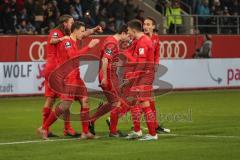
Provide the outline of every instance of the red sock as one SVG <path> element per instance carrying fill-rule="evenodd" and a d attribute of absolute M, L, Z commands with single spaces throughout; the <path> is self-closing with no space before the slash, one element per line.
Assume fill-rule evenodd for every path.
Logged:
<path fill-rule="evenodd" d="M 118 114 L 119 118 L 123 116 L 128 112 L 130 111 L 130 107 L 126 106 L 127 105 L 122 104 L 119 110 L 119 116 Z"/>
<path fill-rule="evenodd" d="M 65 111 L 64 116 L 64 129 L 67 130 L 71 127 L 70 120 L 70 109 L 69 109 Z"/>
<path fill-rule="evenodd" d="M 89 132 L 89 108 L 83 108 L 82 106 L 81 111 L 81 116 L 82 128 L 82 132 L 86 134 Z"/>
<path fill-rule="evenodd" d="M 145 117 L 146 122 L 148 127 L 149 133 L 150 135 L 155 136 L 156 134 L 155 124 L 155 120 L 154 116 L 155 117 L 153 112 L 150 106 L 148 107 L 143 107 L 143 110 Z"/>
<path fill-rule="evenodd" d="M 43 126 L 49 116 L 51 112 L 51 108 L 49 107 L 44 107 L 42 110 L 42 126 Z"/>
<path fill-rule="evenodd" d="M 118 121 L 118 117 L 120 109 L 118 108 L 116 108 L 112 110 L 110 114 L 110 133 L 115 134 L 117 133 L 117 127 Z"/>
<path fill-rule="evenodd" d="M 159 124 L 157 118 L 157 113 L 155 105 L 155 101 L 151 101 L 150 104 L 150 106 L 153 112 L 155 120 L 155 128 L 158 128 L 159 126 Z"/>
<path fill-rule="evenodd" d="M 141 130 L 140 126 L 141 112 L 141 107 L 137 106 L 133 106 L 132 108 L 131 106 L 131 110 L 130 108 L 132 117 L 134 127 L 134 131 L 137 132 Z"/>
<path fill-rule="evenodd" d="M 48 130 L 48 129 L 58 118 L 60 116 L 64 113 L 63 112 L 58 106 L 57 108 L 56 106 L 55 111 L 52 111 L 49 116 L 48 118 L 42 127 L 44 128 L 42 129 Z"/>

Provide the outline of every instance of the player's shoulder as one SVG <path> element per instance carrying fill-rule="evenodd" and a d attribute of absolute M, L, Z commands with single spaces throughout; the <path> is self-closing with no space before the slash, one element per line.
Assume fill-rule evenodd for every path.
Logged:
<path fill-rule="evenodd" d="M 59 38 L 63 36 L 63 33 L 59 30 L 61 29 L 55 28 L 51 30 L 49 35 L 53 38 Z"/>
<path fill-rule="evenodd" d="M 116 39 L 112 36 L 108 36 L 104 41 L 104 48 L 107 49 L 105 48 L 113 49 L 117 48 L 117 44 L 118 46 Z"/>
<path fill-rule="evenodd" d="M 152 35 L 152 39 L 155 40 L 159 40 L 159 35 L 155 33 Z"/>
<path fill-rule="evenodd" d="M 109 36 L 105 38 L 104 43 L 107 44 L 111 43 L 116 44 L 116 40 L 113 36 Z"/>
<path fill-rule="evenodd" d="M 145 35 L 143 35 L 140 40 L 140 44 L 143 45 L 151 45 L 152 44 L 152 40 L 149 36 Z"/>
<path fill-rule="evenodd" d="M 71 40 L 72 39 L 66 39 L 62 41 L 61 44 L 65 49 L 67 49 L 72 48 L 73 44 Z"/>

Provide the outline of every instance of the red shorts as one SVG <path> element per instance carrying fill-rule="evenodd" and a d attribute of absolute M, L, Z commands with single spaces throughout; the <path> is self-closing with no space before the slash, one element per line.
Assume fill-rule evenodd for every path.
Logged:
<path fill-rule="evenodd" d="M 147 101 L 152 99 L 153 94 L 153 90 L 154 74 L 156 73 L 149 73 L 151 74 L 147 74 L 143 77 L 140 77 L 136 83 L 135 83 L 131 89 L 131 91 L 135 92 L 137 96 L 136 97 L 137 100 L 140 101 Z"/>
<path fill-rule="evenodd" d="M 48 97 L 55 98 L 59 97 L 59 94 L 58 94 L 52 90 L 49 86 L 49 76 L 51 73 L 56 67 L 56 65 L 51 65 L 48 63 L 47 62 L 44 75 L 45 73 L 45 83 L 44 81 L 45 85 L 45 97 Z"/>
<path fill-rule="evenodd" d="M 67 84 L 72 86 L 73 87 L 70 91 L 69 89 L 69 93 L 61 94 L 60 98 L 62 99 L 60 100 L 66 100 L 70 101 L 79 100 L 83 98 L 88 97 L 87 89 L 83 80 L 79 77 L 80 78 L 74 77 L 76 78 L 70 78 L 66 81 L 68 82 Z"/>
<path fill-rule="evenodd" d="M 123 87 L 122 91 L 124 96 L 131 97 L 138 101 L 147 101 L 152 99 L 153 93 L 153 89 L 154 73 L 149 74 L 147 73 L 143 76 L 132 78 L 135 76 L 130 76 L 131 78 L 127 80 L 129 82 Z"/>
<path fill-rule="evenodd" d="M 119 97 L 120 93 L 119 88 L 119 80 L 116 74 L 115 73 L 115 72 L 111 74 L 111 72 L 110 74 L 108 70 L 107 81 L 107 86 L 99 86 L 102 88 L 103 92 L 103 93 L 107 99 L 109 103 L 113 103 L 119 101 Z M 103 74 L 100 70 L 99 75 L 99 84 L 100 84 L 103 78 Z"/>

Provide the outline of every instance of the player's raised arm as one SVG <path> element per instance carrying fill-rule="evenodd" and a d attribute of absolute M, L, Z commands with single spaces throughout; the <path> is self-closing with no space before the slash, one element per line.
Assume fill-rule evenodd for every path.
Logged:
<path fill-rule="evenodd" d="M 81 34 L 81 38 L 84 38 L 89 36 L 97 32 L 101 33 L 102 31 L 102 27 L 101 26 L 97 26 L 91 29 L 88 29 L 84 32 Z"/>
<path fill-rule="evenodd" d="M 56 44 L 63 41 L 63 40 L 71 38 L 69 36 L 65 36 L 60 38 L 54 37 L 52 37 L 50 41 L 50 44 Z"/>
<path fill-rule="evenodd" d="M 88 45 L 89 46 L 86 46 L 76 52 L 74 55 L 77 56 L 86 54 L 89 50 L 97 45 L 100 41 L 99 39 L 92 39 Z"/>

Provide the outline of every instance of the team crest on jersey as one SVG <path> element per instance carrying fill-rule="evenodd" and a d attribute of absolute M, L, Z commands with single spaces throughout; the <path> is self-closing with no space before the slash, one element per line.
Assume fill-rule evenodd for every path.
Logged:
<path fill-rule="evenodd" d="M 145 51 L 144 53 L 144 48 L 139 48 L 139 55 L 144 55 Z"/>
<path fill-rule="evenodd" d="M 105 52 L 106 54 L 111 55 L 112 55 L 113 51 L 111 49 L 107 48 L 106 47 Z"/>
<path fill-rule="evenodd" d="M 58 33 L 56 32 L 54 32 L 52 36 L 54 38 L 58 38 Z"/>
<path fill-rule="evenodd" d="M 70 42 L 66 42 L 65 45 L 66 48 L 70 48 L 71 47 L 71 43 Z"/>

